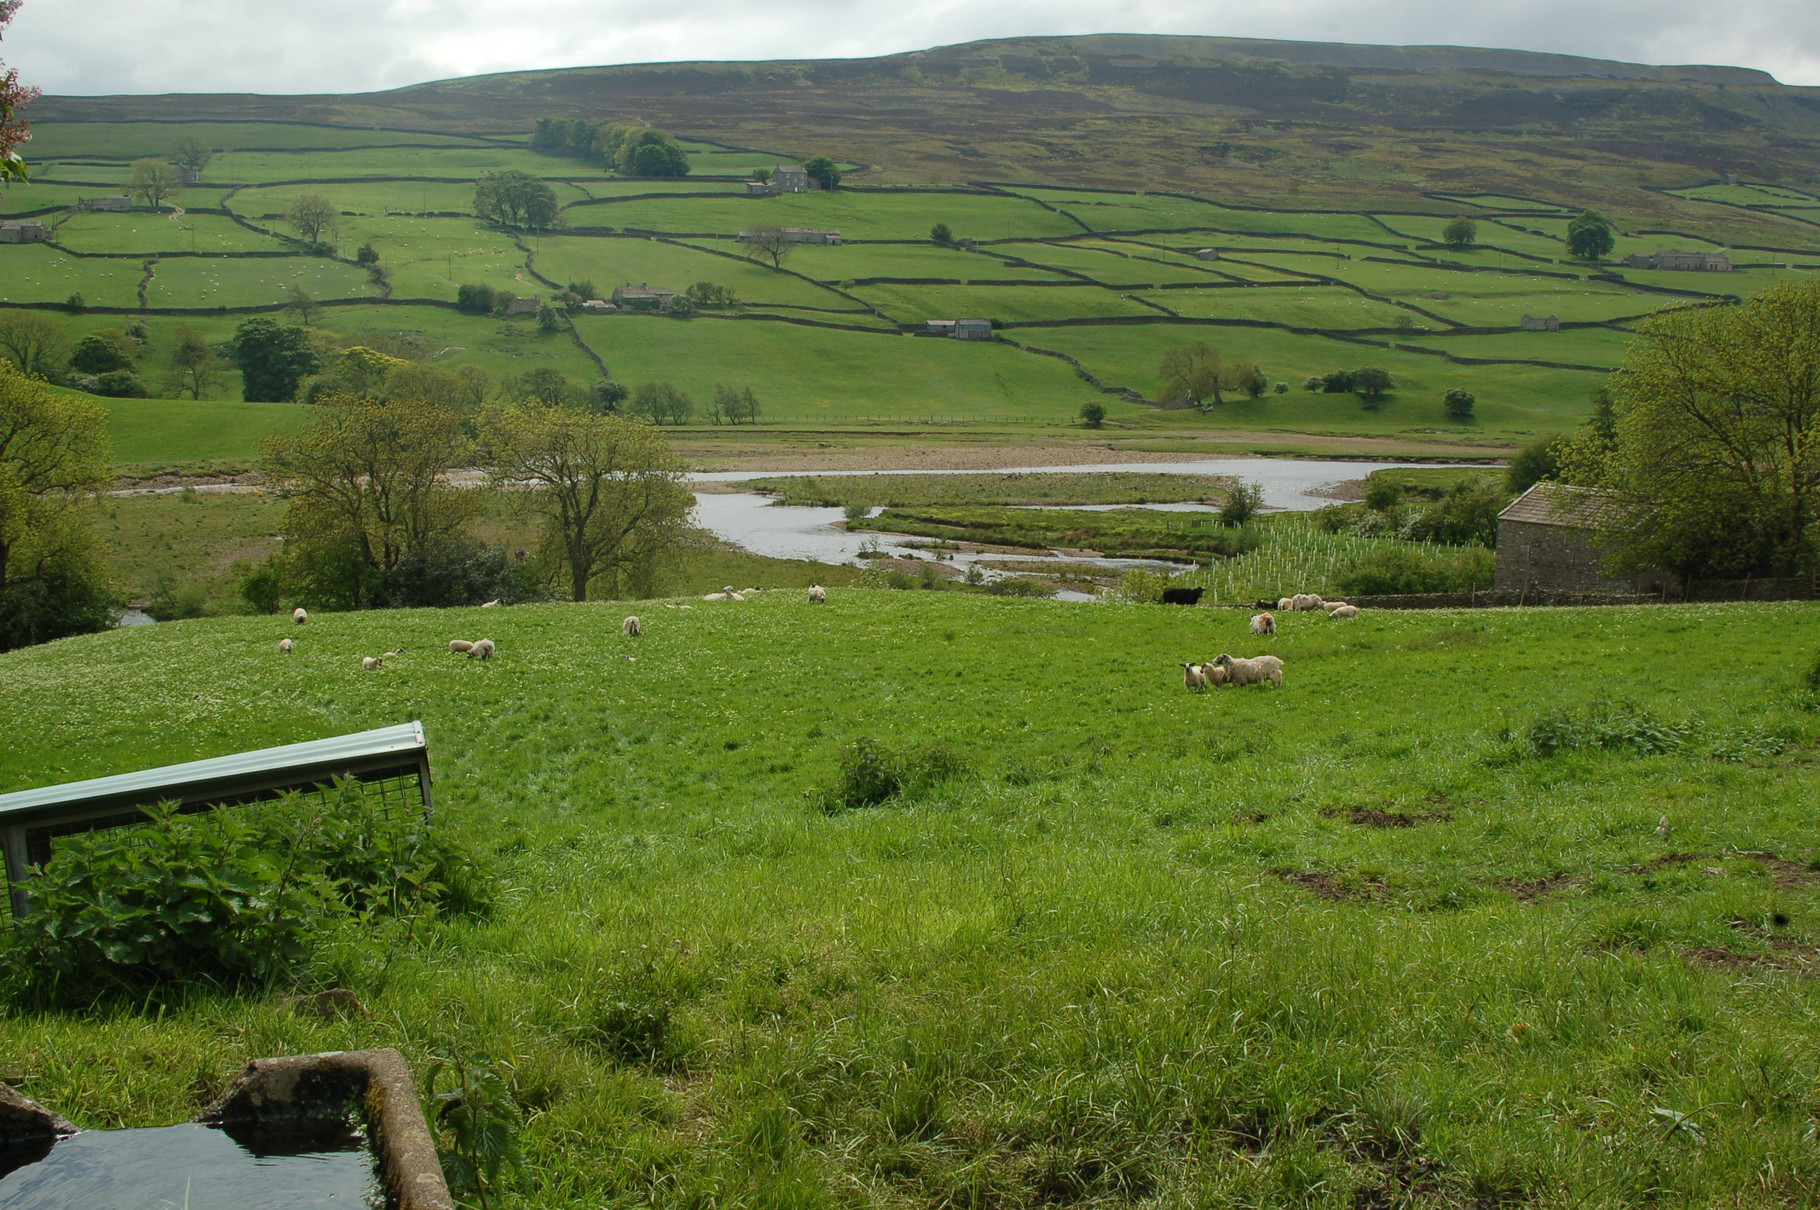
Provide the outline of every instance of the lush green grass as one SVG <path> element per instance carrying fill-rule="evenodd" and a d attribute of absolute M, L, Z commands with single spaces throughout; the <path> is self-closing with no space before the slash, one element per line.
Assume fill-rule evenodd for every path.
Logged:
<path fill-rule="evenodd" d="M 927 507 L 931 505 L 1026 505 L 1155 503 L 1223 500 L 1224 494 L 1213 480 L 1195 476 L 1133 472 L 1095 472 L 1091 473 L 782 476 L 741 481 L 741 489 L 778 494 L 780 505 Z"/>
<path fill-rule="evenodd" d="M 75 215 L 59 227 L 56 241 L 78 252 L 193 252 L 203 253 L 288 250 L 284 243 L 250 230 L 223 216 L 186 213 L 175 218 L 142 210 L 123 214 L 98 212 Z"/>
<path fill-rule="evenodd" d="M 969 281 L 1063 279 L 1063 275 L 1046 272 L 1043 268 L 1004 260 L 1000 253 L 1027 257 L 1029 246 L 1053 250 L 1061 246 L 1000 244 L 976 253 L 926 244 L 803 246 L 794 249 L 786 263 L 787 269 L 823 281 L 839 283 L 860 278 L 891 277 Z M 1053 256 L 1044 256 L 1045 263 L 1058 263 Z"/>
<path fill-rule="evenodd" d="M 267 618 L 184 623 L 63 642 L 2 657 L 0 788 L 16 788 L 422 718 L 436 765 L 439 820 L 498 865 L 502 897 L 493 919 L 451 921 L 334 952 L 323 974 L 357 991 L 372 1015 L 329 1023 L 199 988 L 169 1007 L 9 1016 L 0 1043 L 6 1081 L 88 1126 L 163 1124 L 193 1115 L 253 1056 L 397 1044 L 421 1067 L 439 1044 L 502 1058 L 528 1119 L 526 1208 L 583 1205 L 1297 1204 L 1800 1205 L 1820 1178 L 1813 1140 L 1816 903 L 1810 760 L 1816 716 L 1796 708 L 1792 673 L 1820 647 L 1813 606 L 1368 614 L 1349 624 L 1298 614 L 1270 641 L 1246 635 L 1243 612 L 997 601 L 945 593 L 837 593 L 821 608 L 792 593 L 686 612 L 644 607 L 645 638 L 618 638 L 619 606 L 313 616 L 307 628 Z M 1671 756 L 1594 750 L 1528 757 L 1521 740 L 1539 718 L 1604 697 L 1702 726 Z M 958 775 L 873 809 L 821 814 L 843 745 L 868 734 L 900 750 L 940 741 L 959 753 Z M 1183 693 L 1177 663 L 1223 650 L 1283 655 L 1285 688 Z M 619 1003 L 660 1024 L 658 1060 L 625 1059 Z M 490 665 L 446 657 L 443 640 L 486 632 L 500 644 Z M 380 674 L 360 673 L 358 654 L 403 646 Z"/>
<path fill-rule="evenodd" d="M 316 126 L 290 123 L 256 122 L 159 121 L 155 122 L 36 122 L 31 146 L 34 160 L 73 157 L 109 158 L 125 161 L 144 156 L 161 156 L 181 137 L 197 137 L 216 149 L 234 148 L 351 149 L 403 143 L 441 144 L 451 147 L 473 147 L 475 141 L 459 136 L 341 126 Z"/>
<path fill-rule="evenodd" d="M 308 420 L 308 410 L 299 405 L 212 400 L 101 399 L 109 414 L 109 433 L 116 465 L 162 466 L 198 460 L 249 460 L 256 457 L 264 438 L 298 432 Z"/>
<path fill-rule="evenodd" d="M 1088 284 L 1060 283 L 1054 286 L 990 285 L 950 286 L 875 285 L 856 287 L 853 292 L 869 301 L 899 322 L 918 323 L 929 319 L 975 317 L 1010 321 L 1091 317 L 1154 315 L 1158 312 L 1110 290 Z"/>
<path fill-rule="evenodd" d="M 957 237 L 988 239 L 1069 235 L 1081 228 L 1025 199 L 983 194 L 945 194 L 843 191 L 835 193 L 788 194 L 770 198 L 696 198 L 632 199 L 606 206 L 586 207 L 585 225 L 670 232 L 731 234 L 761 224 L 839 229 L 845 239 L 881 239 L 926 240 L 934 223 L 947 222 Z"/>
<path fill-rule="evenodd" d="M 317 300 L 375 297 L 375 290 L 364 270 L 323 258 L 296 257 L 288 258 L 234 260 L 177 258 L 159 261 L 146 295 L 153 307 L 194 307 L 265 305 L 288 302 L 294 288 L 300 288 Z"/>
<path fill-rule="evenodd" d="M 758 307 L 773 304 L 855 312 L 856 321 L 864 315 L 862 308 L 850 299 L 753 260 L 636 238 L 594 239 L 568 236 L 544 236 L 536 243 L 535 264 L 540 273 L 560 282 L 591 280 L 603 298 L 610 298 L 615 286 L 647 284 L 682 291 L 693 282 L 710 281 L 732 288 L 744 303 Z M 716 251 L 736 254 L 742 248 L 729 242 Z M 794 261 L 786 262 L 795 271 Z"/>
<path fill-rule="evenodd" d="M 137 305 L 137 287 L 144 273 L 140 262 L 126 259 L 78 259 L 43 244 L 24 245 L 0 245 L 0 301 L 59 304 L 78 292 L 89 305 L 125 307 Z"/>
<path fill-rule="evenodd" d="M 1339 600 L 1352 591 L 1350 576 L 1384 556 L 1412 559 L 1427 571 L 1444 578 L 1429 586 L 1415 585 L 1408 591 L 1467 591 L 1492 587 L 1493 559 L 1491 552 L 1481 547 L 1461 547 L 1413 543 L 1392 538 L 1327 532 L 1312 513 L 1290 513 L 1263 517 L 1248 524 L 1241 539 L 1245 552 L 1189 574 L 1182 582 L 1206 587 L 1206 601 L 1217 604 L 1249 603 L 1309 592 Z"/>
<path fill-rule="evenodd" d="M 1325 330 L 1384 329 L 1410 318 L 1409 312 L 1338 286 L 1304 286 L 1263 289 L 1229 288 L 1146 292 L 1140 296 L 1189 317 L 1250 319 Z"/>

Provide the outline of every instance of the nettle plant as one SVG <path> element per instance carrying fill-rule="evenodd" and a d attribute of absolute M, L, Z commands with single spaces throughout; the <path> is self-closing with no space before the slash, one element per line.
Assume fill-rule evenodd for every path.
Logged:
<path fill-rule="evenodd" d="M 395 821 L 369 803 L 357 783 L 345 782 L 321 796 L 288 796 L 273 802 L 185 816 L 171 803 L 149 809 L 143 825 L 65 839 L 30 884 L 31 910 L 19 923 L 11 947 L 0 954 L 18 991 L 43 1002 L 87 1002 L 110 993 L 139 995 L 163 986 L 202 983 L 230 988 L 261 986 L 297 978 L 306 972 L 321 940 L 340 924 L 370 920 L 485 910 L 484 877 L 465 854 L 418 819 Z"/>

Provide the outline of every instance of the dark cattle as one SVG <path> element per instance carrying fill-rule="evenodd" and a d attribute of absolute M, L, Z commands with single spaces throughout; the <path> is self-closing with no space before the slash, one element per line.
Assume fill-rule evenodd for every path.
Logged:
<path fill-rule="evenodd" d="M 1182 605 L 1194 605 L 1198 603 L 1204 592 L 1204 588 L 1200 587 L 1192 588 L 1164 588 L 1162 599 L 1163 604 Z"/>

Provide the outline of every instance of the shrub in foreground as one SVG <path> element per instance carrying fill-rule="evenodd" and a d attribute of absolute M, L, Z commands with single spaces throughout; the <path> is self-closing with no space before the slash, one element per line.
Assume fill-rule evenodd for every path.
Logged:
<path fill-rule="evenodd" d="M 968 773 L 971 763 L 963 753 L 947 744 L 935 743 L 897 749 L 868 737 L 861 737 L 841 750 L 839 774 L 835 786 L 823 794 L 822 808 L 827 813 L 879 805 L 895 797 L 919 792 Z"/>

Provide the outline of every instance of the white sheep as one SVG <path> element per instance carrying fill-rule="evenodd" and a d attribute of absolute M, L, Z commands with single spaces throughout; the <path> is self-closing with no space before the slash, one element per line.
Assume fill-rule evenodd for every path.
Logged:
<path fill-rule="evenodd" d="M 368 656 L 362 657 L 361 664 L 363 670 L 372 671 L 379 669 L 383 666 L 384 661 L 384 657 Z"/>
<path fill-rule="evenodd" d="M 1290 608 L 1294 611 L 1312 611 L 1322 609 L 1325 603 L 1318 594 L 1296 594 L 1291 600 Z"/>
<path fill-rule="evenodd" d="M 1283 660 L 1270 655 L 1248 658 L 1236 658 L 1223 653 L 1216 657 L 1215 664 L 1227 670 L 1231 684 L 1239 686 L 1268 682 L 1280 688 L 1283 678 Z"/>
<path fill-rule="evenodd" d="M 469 654 L 473 649 L 475 644 L 469 641 L 457 639 L 449 642 L 448 647 L 449 653 L 464 654 Z"/>
<path fill-rule="evenodd" d="M 810 603 L 825 603 L 827 599 L 826 589 L 818 584 L 813 584 L 807 588 L 807 598 Z"/>
<path fill-rule="evenodd" d="M 501 607 L 502 602 L 499 598 L 482 603 L 481 608 L 494 608 Z"/>
<path fill-rule="evenodd" d="M 1191 691 L 1201 691 L 1205 689 L 1207 682 L 1203 669 L 1203 665 L 1196 663 L 1184 663 L 1180 666 L 1184 669 L 1185 687 Z"/>
<path fill-rule="evenodd" d="M 638 616 L 627 616 L 622 623 L 622 634 L 626 637 L 636 638 L 642 635 L 642 625 Z"/>
<path fill-rule="evenodd" d="M 740 601 L 744 599 L 731 585 L 724 587 L 720 592 L 708 594 L 703 597 L 703 601 Z"/>
<path fill-rule="evenodd" d="M 1256 636 L 1274 635 L 1277 631 L 1276 621 L 1272 613 L 1266 612 L 1251 616 L 1250 623 L 1250 632 Z"/>
<path fill-rule="evenodd" d="M 1209 662 L 1202 665 L 1202 671 L 1208 685 L 1214 687 L 1222 686 L 1229 683 L 1231 679 L 1230 671 L 1225 667 L 1213 662 Z"/>
<path fill-rule="evenodd" d="M 484 637 L 473 644 L 468 654 L 470 659 L 491 660 L 495 651 L 495 646 L 492 640 Z"/>
<path fill-rule="evenodd" d="M 293 619 L 295 623 L 300 625 L 306 623 L 308 619 L 307 611 L 302 607 L 296 607 L 293 612 Z"/>
<path fill-rule="evenodd" d="M 1328 617 L 1336 619 L 1348 619 L 1357 617 L 1360 611 L 1358 607 L 1350 604 L 1343 604 L 1330 611 Z"/>
<path fill-rule="evenodd" d="M 1289 612 L 1293 610 L 1294 604 L 1294 598 L 1290 597 L 1283 597 L 1278 599 L 1277 608 L 1279 612 Z"/>
<path fill-rule="evenodd" d="M 280 652 L 287 654 L 292 652 L 294 646 L 292 640 L 288 638 L 280 639 L 279 648 Z"/>

